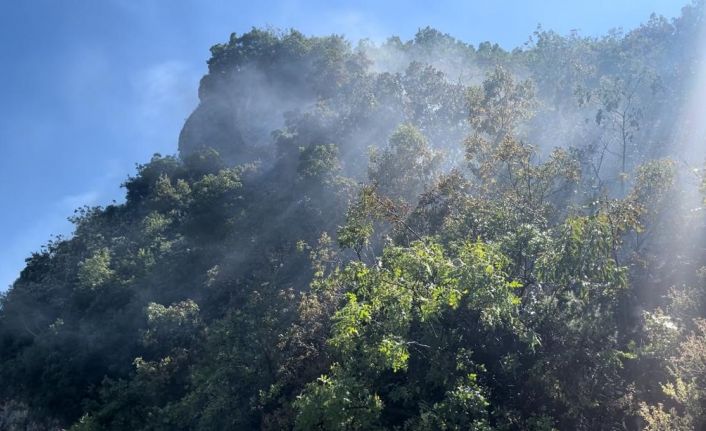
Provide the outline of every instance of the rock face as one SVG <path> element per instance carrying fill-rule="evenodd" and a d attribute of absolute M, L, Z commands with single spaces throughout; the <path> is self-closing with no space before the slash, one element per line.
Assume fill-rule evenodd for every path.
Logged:
<path fill-rule="evenodd" d="M 383 146 L 398 123 L 412 123 L 429 137 L 432 146 L 448 145 L 452 141 L 458 143 L 465 131 L 465 85 L 452 83 L 444 73 L 409 56 L 396 52 L 395 73 L 384 71 L 373 65 L 372 58 L 382 55 L 360 47 L 353 50 L 349 43 L 337 36 L 308 38 L 295 31 L 281 35 L 254 30 L 239 37 L 232 35 L 229 43 L 213 46 L 208 73 L 201 81 L 199 91 L 200 104 L 188 119 L 180 135 L 179 150 L 182 156 L 208 148 L 215 149 L 228 162 L 235 164 L 257 161 L 269 163 L 290 145 L 336 144 L 344 161 L 350 156 L 365 156 L 369 146 Z M 298 137 L 283 144 L 281 138 L 283 134 Z M 385 64 L 384 60 L 378 59 L 376 64 Z M 356 170 L 349 165 L 348 173 Z"/>
<path fill-rule="evenodd" d="M 295 31 L 280 37 L 268 32 L 255 30 L 240 37 L 232 35 L 229 42 L 212 48 L 213 56 L 209 62 L 209 73 L 202 79 L 199 90 L 200 104 L 188 119 L 180 135 L 179 149 L 182 156 L 207 147 L 215 149 L 226 159 L 236 163 L 248 162 L 272 157 L 272 132 L 285 126 L 285 114 L 294 111 L 302 112 L 315 105 L 316 101 L 327 96 L 327 91 L 344 85 L 349 71 L 346 64 L 353 56 L 349 46 L 341 39 L 333 37 L 325 38 L 307 38 Z M 330 59 L 322 56 L 327 52 L 322 45 L 326 45 L 333 54 Z"/>
<path fill-rule="evenodd" d="M 211 73 L 202 79 L 200 91 L 200 104 L 187 120 L 179 139 L 179 150 L 182 155 L 190 154 L 208 147 L 215 149 L 226 159 L 236 164 L 254 161 L 271 156 L 272 132 L 284 126 L 284 113 L 312 103 L 314 96 L 310 91 L 305 94 L 292 94 L 278 81 L 283 78 L 278 76 L 268 76 L 268 71 L 257 65 L 251 64 L 218 74 Z"/>

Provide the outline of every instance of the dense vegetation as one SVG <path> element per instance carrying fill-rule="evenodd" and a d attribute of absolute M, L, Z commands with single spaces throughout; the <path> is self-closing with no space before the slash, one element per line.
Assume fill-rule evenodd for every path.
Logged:
<path fill-rule="evenodd" d="M 345 429 L 456 430 L 683 430 L 706 429 L 706 226 L 699 189 L 702 142 L 685 112 L 698 72 L 705 70 L 698 44 L 703 23 L 703 2 L 696 2 L 673 21 L 654 16 L 639 28 L 594 39 L 538 29 L 526 46 L 509 52 L 487 42 L 474 47 L 427 27 L 409 41 L 391 38 L 380 46 L 364 41 L 354 47 L 341 36 L 307 37 L 296 31 L 279 33 L 255 29 L 214 47 L 199 89 L 200 103 L 180 133 L 179 156 L 155 156 L 124 183 L 125 203 L 77 210 L 73 236 L 53 240 L 31 258 L 0 304 L 0 428 L 95 430 Z"/>

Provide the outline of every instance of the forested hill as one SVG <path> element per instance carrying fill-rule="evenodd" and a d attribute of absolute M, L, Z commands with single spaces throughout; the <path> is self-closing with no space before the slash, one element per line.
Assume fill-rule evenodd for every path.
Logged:
<path fill-rule="evenodd" d="M 79 209 L 72 218 L 76 229 L 71 237 L 54 239 L 27 259 L 26 266 L 0 304 L 0 430 L 145 430 L 706 430 L 706 225 L 702 174 L 706 155 L 706 120 L 701 118 L 705 65 L 704 2 L 690 4 L 674 21 L 654 16 L 637 29 L 591 38 L 537 29 L 526 45 L 509 52 L 489 42 L 474 46 L 427 27 L 407 42 L 394 36 L 383 43 L 256 29 L 214 46 L 198 90 L 200 102 L 181 130 L 177 157 L 156 155 L 124 182 L 125 203 Z"/>

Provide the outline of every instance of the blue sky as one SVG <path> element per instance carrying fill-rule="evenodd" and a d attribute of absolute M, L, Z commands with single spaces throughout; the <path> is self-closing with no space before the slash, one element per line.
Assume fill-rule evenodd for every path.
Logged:
<path fill-rule="evenodd" d="M 344 34 L 354 40 L 365 37 L 380 41 L 393 34 L 408 40 L 418 28 L 429 25 L 474 45 L 489 39 L 509 49 L 523 44 L 538 24 L 565 34 L 575 29 L 586 35 L 601 35 L 613 27 L 634 28 L 653 12 L 675 18 L 686 0 L 581 0 L 359 1 L 355 2 L 286 0 L 277 1 L 95 0 L 6 0 L 0 6 L 0 239 L 0 292 L 15 280 L 26 258 L 55 234 L 70 235 L 71 226 L 66 219 L 80 205 L 103 205 L 122 200 L 121 182 L 154 153 L 175 154 L 179 129 L 197 102 L 198 81 L 205 72 L 209 46 L 227 40 L 231 32 L 243 33 L 254 26 L 294 27 L 308 34 Z"/>

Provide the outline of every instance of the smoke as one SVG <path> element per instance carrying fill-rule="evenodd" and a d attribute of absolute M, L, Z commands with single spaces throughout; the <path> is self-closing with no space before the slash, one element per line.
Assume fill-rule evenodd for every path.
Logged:
<path fill-rule="evenodd" d="M 257 189 L 268 196 L 282 195 L 276 216 L 267 221 L 271 235 L 290 237 L 287 224 L 294 214 L 323 204 L 329 196 L 320 191 L 306 190 L 307 200 L 288 201 L 281 185 L 294 187 L 301 179 L 295 161 L 308 147 L 334 146 L 342 174 L 358 183 L 367 181 L 369 151 L 385 149 L 394 130 L 401 124 L 413 124 L 426 138 L 431 148 L 444 156 L 442 170 L 467 169 L 464 141 L 472 132 L 468 119 L 468 94 L 499 67 L 509 71 L 517 83 L 528 79 L 534 89 L 535 105 L 533 116 L 518 126 L 517 137 L 537 150 L 539 164 L 556 148 L 575 149 L 582 157 L 585 178 L 592 178 L 591 190 L 575 197 L 574 204 L 587 209 L 595 198 L 626 197 L 634 185 L 636 169 L 650 160 L 666 158 L 678 161 L 678 177 L 671 203 L 676 210 L 670 217 L 673 231 L 654 233 L 651 243 L 656 255 L 699 253 L 692 245 L 690 251 L 680 249 L 689 234 L 687 227 L 702 204 L 696 174 L 704 160 L 706 133 L 704 99 L 704 60 L 694 54 L 704 52 L 704 36 L 697 16 L 698 6 L 691 6 L 682 17 L 671 21 L 657 16 L 627 34 L 617 31 L 600 38 L 584 37 L 575 32 L 565 36 L 539 28 L 524 47 L 510 52 L 487 42 L 475 47 L 429 27 L 420 29 L 411 40 L 398 39 L 350 41 L 341 36 L 307 37 L 295 31 L 254 30 L 211 48 L 214 56 L 209 63 L 209 72 L 200 82 L 198 107 L 188 118 L 178 141 L 182 157 L 206 148 L 215 148 L 229 164 L 257 163 L 258 171 L 251 181 L 273 185 Z M 326 221 L 333 227 L 342 221 L 339 214 Z"/>
<path fill-rule="evenodd" d="M 78 299 L 73 340 L 90 340 L 89 348 L 111 348 L 124 333 L 137 333 L 145 304 L 194 300 L 215 319 L 237 309 L 254 288 L 271 285 L 282 290 L 305 289 L 312 278 L 305 255 L 294 252 L 300 240 L 313 245 L 323 233 L 334 237 L 363 182 L 378 182 L 380 194 L 400 195 L 402 224 L 414 207 L 419 194 L 435 184 L 437 155 L 442 154 L 441 171 L 457 170 L 463 183 L 475 173 L 467 161 L 465 141 L 471 134 L 517 137 L 500 157 L 523 157 L 528 143 L 539 155 L 522 166 L 530 190 L 534 171 L 547 176 L 538 208 L 553 198 L 562 205 L 551 218 L 534 209 L 533 193 L 504 195 L 514 173 L 508 163 L 508 173 L 476 174 L 478 180 L 499 183 L 497 196 L 477 201 L 491 210 L 533 216 L 532 223 L 551 225 L 570 213 L 592 214 L 605 208 L 591 203 L 626 205 L 625 218 L 653 217 L 647 232 L 630 231 L 613 242 L 626 241 L 614 257 L 630 267 L 637 307 L 661 306 L 666 288 L 690 284 L 704 256 L 704 220 L 699 190 L 701 166 L 706 155 L 706 62 L 706 36 L 701 21 L 687 15 L 673 22 L 656 18 L 628 34 L 614 33 L 599 39 L 537 31 L 526 47 L 508 52 L 488 42 L 475 47 L 431 28 L 423 28 L 410 40 L 350 41 L 341 36 L 309 37 L 295 31 L 252 30 L 213 47 L 208 74 L 201 79 L 197 106 L 186 121 L 178 139 L 181 158 L 157 158 L 129 182 L 127 203 L 85 212 L 73 240 L 63 243 L 71 251 L 47 297 L 58 304 L 23 303 L 21 293 L 42 273 L 45 256 L 35 256 L 13 294 L 20 297 L 19 320 L 29 316 L 35 324 L 18 329 L 34 335 L 56 323 L 63 326 L 64 296 Z M 145 137 L 158 137 L 165 112 L 171 117 L 195 101 L 186 93 L 194 74 L 181 63 L 169 62 L 156 65 L 135 78 L 134 86 L 144 89 L 137 112 Z M 629 208 L 632 187 L 639 186 L 640 165 L 663 156 L 676 160 L 679 174 L 666 202 L 657 212 L 645 191 L 645 208 Z M 546 160 L 555 148 L 568 149 L 569 164 L 582 165 L 589 190 L 578 194 L 561 165 L 529 166 Z M 378 229 L 363 240 L 379 251 L 387 225 Z M 62 206 L 97 198 L 99 194 L 92 192 L 64 198 Z M 128 374 L 135 346 L 127 346 L 118 361 Z M 462 198 L 475 199 L 484 187 L 468 187 Z M 471 221 L 454 240 L 465 241 L 473 228 Z M 85 284 L 82 269 L 98 274 L 97 281 Z M 123 310 L 106 320 L 101 313 L 117 305 Z M 492 228 L 501 236 L 515 222 Z M 223 168 L 236 165 L 250 166 L 242 173 Z M 104 295 L 96 287 L 102 284 L 117 296 Z M 632 251 L 648 264 L 628 260 Z M 79 308 L 90 300 L 96 311 Z M 208 148 L 216 150 L 222 158 L 209 157 Z M 354 25 L 361 17 L 342 17 Z M 127 277 L 108 283 L 116 273 Z M 493 209 L 494 199 L 505 201 Z"/>
<path fill-rule="evenodd" d="M 685 266 L 672 282 L 677 290 L 694 285 L 697 272 L 704 263 L 706 236 L 706 213 L 703 208 L 704 198 L 701 188 L 704 180 L 704 165 L 706 161 L 706 71 L 706 29 L 703 15 L 693 17 L 697 22 L 697 36 L 690 40 L 687 46 L 691 62 L 687 63 L 684 86 L 686 96 L 683 106 L 679 109 L 672 133 L 674 137 L 672 143 L 671 152 L 678 165 L 678 187 L 674 196 L 672 210 L 676 214 L 672 216 L 675 221 L 667 234 L 669 238 L 663 251 L 664 255 L 684 262 Z"/>
<path fill-rule="evenodd" d="M 401 123 L 413 124 L 425 134 L 433 148 L 447 155 L 446 167 L 452 168 L 464 166 L 462 142 L 469 132 L 466 96 L 470 87 L 480 85 L 490 71 L 500 66 L 510 70 L 517 80 L 531 79 L 536 89 L 537 108 L 532 119 L 521 127 L 521 138 L 535 147 L 543 158 L 555 147 L 584 147 L 601 159 L 600 174 L 615 183 L 623 170 L 623 151 L 629 160 L 625 169 L 630 171 L 649 158 L 666 156 L 664 148 L 674 148 L 672 130 L 674 107 L 665 107 L 686 92 L 680 88 L 683 76 L 672 67 L 682 46 L 663 41 L 677 38 L 675 25 L 655 16 L 648 24 L 626 34 L 615 33 L 600 39 L 565 36 L 539 29 L 524 48 L 509 52 L 487 42 L 475 47 L 431 28 L 420 29 L 411 41 L 392 36 L 382 43 L 365 39 L 354 45 L 341 37 L 305 39 L 301 34 L 270 32 L 268 37 L 302 45 L 302 52 L 279 53 L 280 57 L 265 58 L 256 56 L 226 71 L 218 64 L 212 64 L 210 73 L 201 81 L 199 106 L 187 120 L 179 140 L 180 153 L 187 154 L 211 146 L 232 163 L 260 162 L 266 167 L 273 166 L 279 150 L 275 132 L 284 131 L 297 137 L 288 144 L 303 147 L 314 144 L 336 144 L 345 173 L 359 179 L 364 175 L 368 148 L 383 148 L 393 130 Z M 236 49 L 264 31 L 257 30 L 218 46 L 223 50 Z M 325 60 L 313 54 L 318 48 L 336 52 L 335 64 L 322 64 Z M 647 46 L 658 41 L 663 45 L 649 51 L 649 71 L 642 61 Z M 612 51 L 599 46 L 625 51 L 624 57 L 612 58 Z M 327 82 L 316 82 L 315 76 L 323 75 Z M 334 81 L 333 91 L 322 89 Z M 697 112 L 688 108 L 695 123 Z M 305 43 L 318 46 L 314 50 Z"/>

